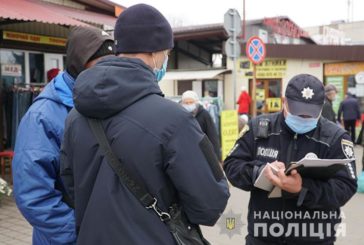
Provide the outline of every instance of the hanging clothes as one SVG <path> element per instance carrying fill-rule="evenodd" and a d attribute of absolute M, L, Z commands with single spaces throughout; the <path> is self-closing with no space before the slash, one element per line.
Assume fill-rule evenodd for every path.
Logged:
<path fill-rule="evenodd" d="M 2 89 L 2 94 L 1 98 L 2 102 L 2 110 L 3 114 L 1 124 L 2 122 L 2 136 L 0 140 L 2 144 L 1 148 L 4 149 L 13 148 L 15 144 L 17 129 L 21 119 L 29 108 L 33 101 L 41 92 L 42 88 L 45 84 L 18 85 L 12 86 L 7 86 Z"/>

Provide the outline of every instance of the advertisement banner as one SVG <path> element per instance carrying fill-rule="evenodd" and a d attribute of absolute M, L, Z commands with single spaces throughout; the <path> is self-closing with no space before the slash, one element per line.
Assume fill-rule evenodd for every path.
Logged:
<path fill-rule="evenodd" d="M 222 111 L 221 116 L 221 130 L 222 160 L 224 160 L 229 153 L 232 148 L 233 148 L 236 141 L 239 133 L 238 130 L 238 116 L 237 111 L 233 110 L 225 110 L 227 111 Z"/>
<path fill-rule="evenodd" d="M 24 42 L 31 43 L 44 44 L 56 46 L 65 46 L 67 40 L 64 38 L 53 37 L 47 36 L 37 35 L 24 33 L 5 31 L 3 31 L 3 38 L 4 40 L 8 40 Z"/>

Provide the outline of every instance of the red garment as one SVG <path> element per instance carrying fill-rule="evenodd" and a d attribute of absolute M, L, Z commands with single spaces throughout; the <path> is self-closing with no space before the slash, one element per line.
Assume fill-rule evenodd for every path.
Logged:
<path fill-rule="evenodd" d="M 47 82 L 50 82 L 53 78 L 57 76 L 60 71 L 58 68 L 54 68 L 50 69 L 47 73 Z"/>
<path fill-rule="evenodd" d="M 237 103 L 239 106 L 238 113 L 241 114 L 248 114 L 249 112 L 250 105 L 251 101 L 251 98 L 249 94 L 245 91 L 243 91 L 240 95 L 238 100 Z"/>

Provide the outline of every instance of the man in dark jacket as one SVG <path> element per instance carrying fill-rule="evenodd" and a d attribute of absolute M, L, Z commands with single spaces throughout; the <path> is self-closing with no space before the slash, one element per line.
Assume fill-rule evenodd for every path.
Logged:
<path fill-rule="evenodd" d="M 336 115 L 333 109 L 333 107 L 332 103 L 335 99 L 337 92 L 337 91 L 336 87 L 332 84 L 327 84 L 325 87 L 325 100 L 322 111 L 322 116 L 331 121 L 335 123 L 336 123 Z"/>
<path fill-rule="evenodd" d="M 309 153 L 323 159 L 354 159 L 353 145 L 348 134 L 335 124 L 320 116 L 324 99 L 324 88 L 320 80 L 310 75 L 302 74 L 294 77 L 288 83 L 283 111 L 278 113 L 260 116 L 250 121 L 248 126 L 242 130 L 241 135 L 232 151 L 225 161 L 224 166 L 225 173 L 233 185 L 251 193 L 248 217 L 248 228 L 247 245 L 269 245 L 273 244 L 300 245 L 316 244 L 325 245 L 334 245 L 336 231 L 340 232 L 340 209 L 356 192 L 355 160 L 340 170 L 330 178 L 325 180 L 312 178 L 312 176 L 301 175 L 294 169 L 290 175 L 286 175 L 284 171 L 290 162 L 297 162 Z M 268 192 L 254 186 L 256 180 L 261 173 L 272 186 L 280 187 L 281 192 L 277 198 L 268 198 Z M 275 168 L 276 174 L 272 173 Z"/>
<path fill-rule="evenodd" d="M 214 154 L 211 144 L 201 131 L 195 119 L 179 105 L 164 98 L 158 84 L 166 70 L 169 50 L 173 48 L 173 35 L 171 27 L 163 15 L 153 7 L 143 4 L 128 7 L 118 18 L 115 28 L 115 40 L 117 57 L 105 59 L 83 73 L 78 77 L 74 90 L 74 101 L 76 110 L 72 110 L 67 120 L 62 155 L 61 172 L 66 188 L 75 202 L 76 225 L 79 231 L 78 245 L 116 245 L 120 244 L 145 245 L 170 245 L 175 243 L 170 231 L 153 210 L 145 208 L 140 202 L 119 179 L 110 166 L 88 124 L 86 117 L 101 119 L 107 137 L 114 152 L 128 171 L 134 175 L 157 200 L 158 207 L 166 213 L 172 203 L 177 201 L 192 224 L 214 225 L 225 208 L 229 195 L 227 182 Z"/>
<path fill-rule="evenodd" d="M 355 129 L 356 125 L 356 121 L 360 119 L 361 116 L 359 104 L 357 100 L 351 93 L 347 92 L 346 97 L 340 104 L 339 110 L 338 113 L 338 120 L 341 124 L 342 122 L 342 117 L 340 116 L 343 116 L 343 122 L 345 130 L 349 132 L 351 136 L 352 142 L 355 142 L 356 136 L 356 131 Z"/>
<path fill-rule="evenodd" d="M 95 28 L 81 27 L 75 27 L 70 32 L 67 42 L 67 62 L 65 71 L 61 72 L 50 82 L 36 99 L 22 119 L 18 129 L 15 148 L 15 156 L 12 163 L 14 183 L 14 195 L 17 206 L 26 219 L 33 227 L 33 245 L 65 245 L 76 244 L 76 235 L 74 211 L 62 197 L 63 190 L 59 174 L 60 162 L 59 164 L 61 143 L 63 137 L 64 125 L 68 112 L 73 108 L 72 91 L 74 86 L 75 78 L 85 69 L 105 55 L 113 55 L 113 41 L 110 36 Z"/>
<path fill-rule="evenodd" d="M 204 109 L 202 105 L 199 102 L 199 98 L 196 92 L 189 90 L 183 93 L 181 103 L 183 107 L 195 117 L 199 124 L 202 130 L 207 136 L 211 142 L 214 148 L 215 153 L 218 159 L 221 160 L 221 152 L 220 143 L 215 125 L 208 111 Z"/>

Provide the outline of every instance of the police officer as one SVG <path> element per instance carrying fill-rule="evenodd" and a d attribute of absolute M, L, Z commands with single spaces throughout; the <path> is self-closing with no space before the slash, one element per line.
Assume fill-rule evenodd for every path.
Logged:
<path fill-rule="evenodd" d="M 224 169 L 228 178 L 233 185 L 243 190 L 251 192 L 248 217 L 248 233 L 246 240 L 248 245 L 273 244 L 289 244 L 293 245 L 308 244 L 333 244 L 335 240 L 335 234 L 340 228 L 340 209 L 356 192 L 355 160 L 328 179 L 322 180 L 300 175 L 295 169 L 289 176 L 284 173 L 285 169 L 289 163 L 300 160 L 309 153 L 313 153 L 322 159 L 333 159 L 354 158 L 353 145 L 348 134 L 335 124 L 320 116 L 325 96 L 324 86 L 316 77 L 306 74 L 301 74 L 292 78 L 289 82 L 286 90 L 283 111 L 278 113 L 260 116 L 250 121 L 248 125 L 243 129 L 232 151 L 225 161 Z M 255 181 L 261 173 L 272 185 L 282 190 L 278 198 L 269 198 L 269 192 L 265 191 L 254 186 Z M 276 172 L 270 167 L 266 167 L 267 163 L 271 163 Z"/>

